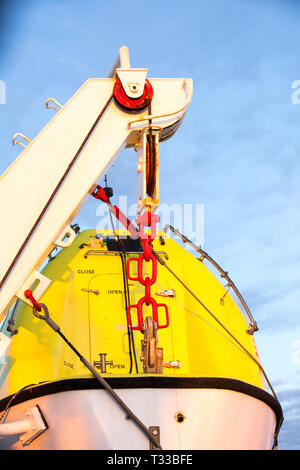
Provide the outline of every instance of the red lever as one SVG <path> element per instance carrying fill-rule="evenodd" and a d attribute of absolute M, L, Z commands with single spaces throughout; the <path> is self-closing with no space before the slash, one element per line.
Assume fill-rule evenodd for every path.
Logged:
<path fill-rule="evenodd" d="M 110 209 L 113 214 L 130 233 L 134 239 L 138 237 L 138 230 L 122 211 L 115 205 L 114 206 L 111 204 L 109 199 L 105 191 L 105 189 L 100 186 L 97 186 L 95 191 L 92 194 L 92 196 L 108 204 Z"/>
<path fill-rule="evenodd" d="M 133 224 L 119 208 L 115 205 L 114 206 L 110 206 L 111 211 L 120 222 L 121 222 L 134 238 L 137 238 L 138 236 L 138 232 L 136 228 Z"/>
<path fill-rule="evenodd" d="M 92 196 L 103 201 L 104 202 L 109 203 L 109 199 L 105 191 L 101 186 L 97 186 L 95 191 L 92 194 Z"/>
<path fill-rule="evenodd" d="M 40 312 L 42 309 L 40 305 L 37 301 L 33 296 L 33 294 L 31 290 L 25 290 L 24 294 L 26 298 L 28 298 L 32 303 L 35 308 Z"/>

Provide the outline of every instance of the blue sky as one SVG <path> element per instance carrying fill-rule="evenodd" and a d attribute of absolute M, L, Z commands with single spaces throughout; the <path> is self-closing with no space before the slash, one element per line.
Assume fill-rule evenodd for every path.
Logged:
<path fill-rule="evenodd" d="M 300 449 L 300 321 L 299 317 L 300 295 L 300 251 L 299 186 L 300 164 L 300 106 L 292 103 L 292 82 L 300 79 L 299 33 L 300 29 L 300 4 L 295 0 L 192 0 L 185 2 L 174 0 L 143 2 L 129 1 L 64 0 L 11 0 L 0 21 L 0 79 L 6 83 L 6 105 L 0 105 L 0 168 L 1 174 L 21 151 L 11 145 L 12 136 L 18 131 L 33 139 L 53 115 L 45 109 L 45 100 L 52 96 L 64 104 L 89 77 L 105 77 L 115 60 L 120 46 L 127 45 L 130 49 L 132 66 L 149 68 L 149 77 L 192 77 L 194 82 L 193 100 L 183 124 L 175 136 L 160 147 L 160 183 L 161 203 L 205 204 L 205 249 L 227 270 L 245 298 L 260 328 L 256 335 L 262 363 L 269 374 L 284 408 L 285 420 L 279 442 L 282 449 Z M 128 194 L 129 202 L 135 202 L 136 186 L 136 161 L 131 151 L 124 151 L 108 175 L 116 195 Z M 95 202 L 91 200 L 81 212 L 77 220 L 82 228 L 95 227 Z"/>

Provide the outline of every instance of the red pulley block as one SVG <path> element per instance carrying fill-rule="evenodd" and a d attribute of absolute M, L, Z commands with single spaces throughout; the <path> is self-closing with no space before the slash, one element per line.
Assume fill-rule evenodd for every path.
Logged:
<path fill-rule="evenodd" d="M 151 83 L 146 78 L 143 94 L 138 98 L 131 98 L 127 96 L 121 82 L 118 77 L 114 85 L 113 94 L 115 99 L 119 105 L 126 109 L 131 110 L 140 110 L 148 106 L 152 99 L 153 95 L 153 89 Z"/>

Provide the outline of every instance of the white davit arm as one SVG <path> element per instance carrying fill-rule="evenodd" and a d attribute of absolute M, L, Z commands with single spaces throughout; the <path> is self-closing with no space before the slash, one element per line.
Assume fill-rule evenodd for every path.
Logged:
<path fill-rule="evenodd" d="M 33 293 L 37 301 L 51 282 L 37 271 L 44 260 L 54 246 L 69 246 L 76 235 L 69 225 L 94 187 L 95 183 L 103 177 L 121 150 L 139 144 L 144 129 L 149 127 L 149 104 L 151 103 L 151 125 L 159 129 L 159 139 L 164 140 L 172 135 L 177 129 L 186 111 L 192 96 L 192 79 L 156 79 L 146 80 L 147 69 L 136 69 L 130 68 L 128 49 L 124 46 L 120 51 L 120 68 L 115 69 L 115 77 L 106 79 L 89 79 L 57 113 L 0 178 L 0 218 L 2 227 L 0 233 L 0 321 L 18 298 L 31 305 L 24 295 L 24 291 L 30 288 L 35 280 L 41 281 Z M 134 109 L 137 102 L 142 106 L 138 109 Z M 66 234 L 70 235 L 66 243 L 64 240 Z M 150 88 L 153 93 L 153 98 L 149 92 Z"/>

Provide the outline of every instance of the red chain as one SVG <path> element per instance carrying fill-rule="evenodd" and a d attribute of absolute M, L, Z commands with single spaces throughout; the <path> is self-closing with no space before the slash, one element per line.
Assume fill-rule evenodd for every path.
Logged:
<path fill-rule="evenodd" d="M 159 216 L 151 213 L 150 211 L 146 211 L 140 216 L 136 218 L 136 223 L 138 224 L 139 228 L 140 239 L 143 247 L 143 253 L 137 258 L 129 258 L 127 261 L 127 273 L 128 279 L 140 282 L 145 288 L 145 295 L 139 300 L 137 304 L 128 306 L 127 312 L 128 324 L 132 330 L 138 330 L 142 331 L 144 321 L 143 316 L 143 305 L 145 304 L 152 307 L 152 316 L 158 328 L 165 328 L 169 326 L 169 316 L 167 304 L 158 304 L 155 299 L 151 295 L 151 286 L 156 282 L 157 276 L 157 260 L 152 251 L 152 242 L 156 236 L 156 224 L 159 220 Z M 144 279 L 143 272 L 144 261 L 147 263 L 152 262 L 152 275 L 145 278 Z M 137 277 L 132 277 L 130 270 L 130 263 L 133 261 L 137 263 Z M 160 324 L 158 316 L 158 309 L 160 308 L 164 309 L 165 313 L 165 324 Z M 134 326 L 132 324 L 131 313 L 132 309 L 136 309 L 138 324 Z M 144 226 L 151 227 L 150 234 L 145 234 Z"/>

